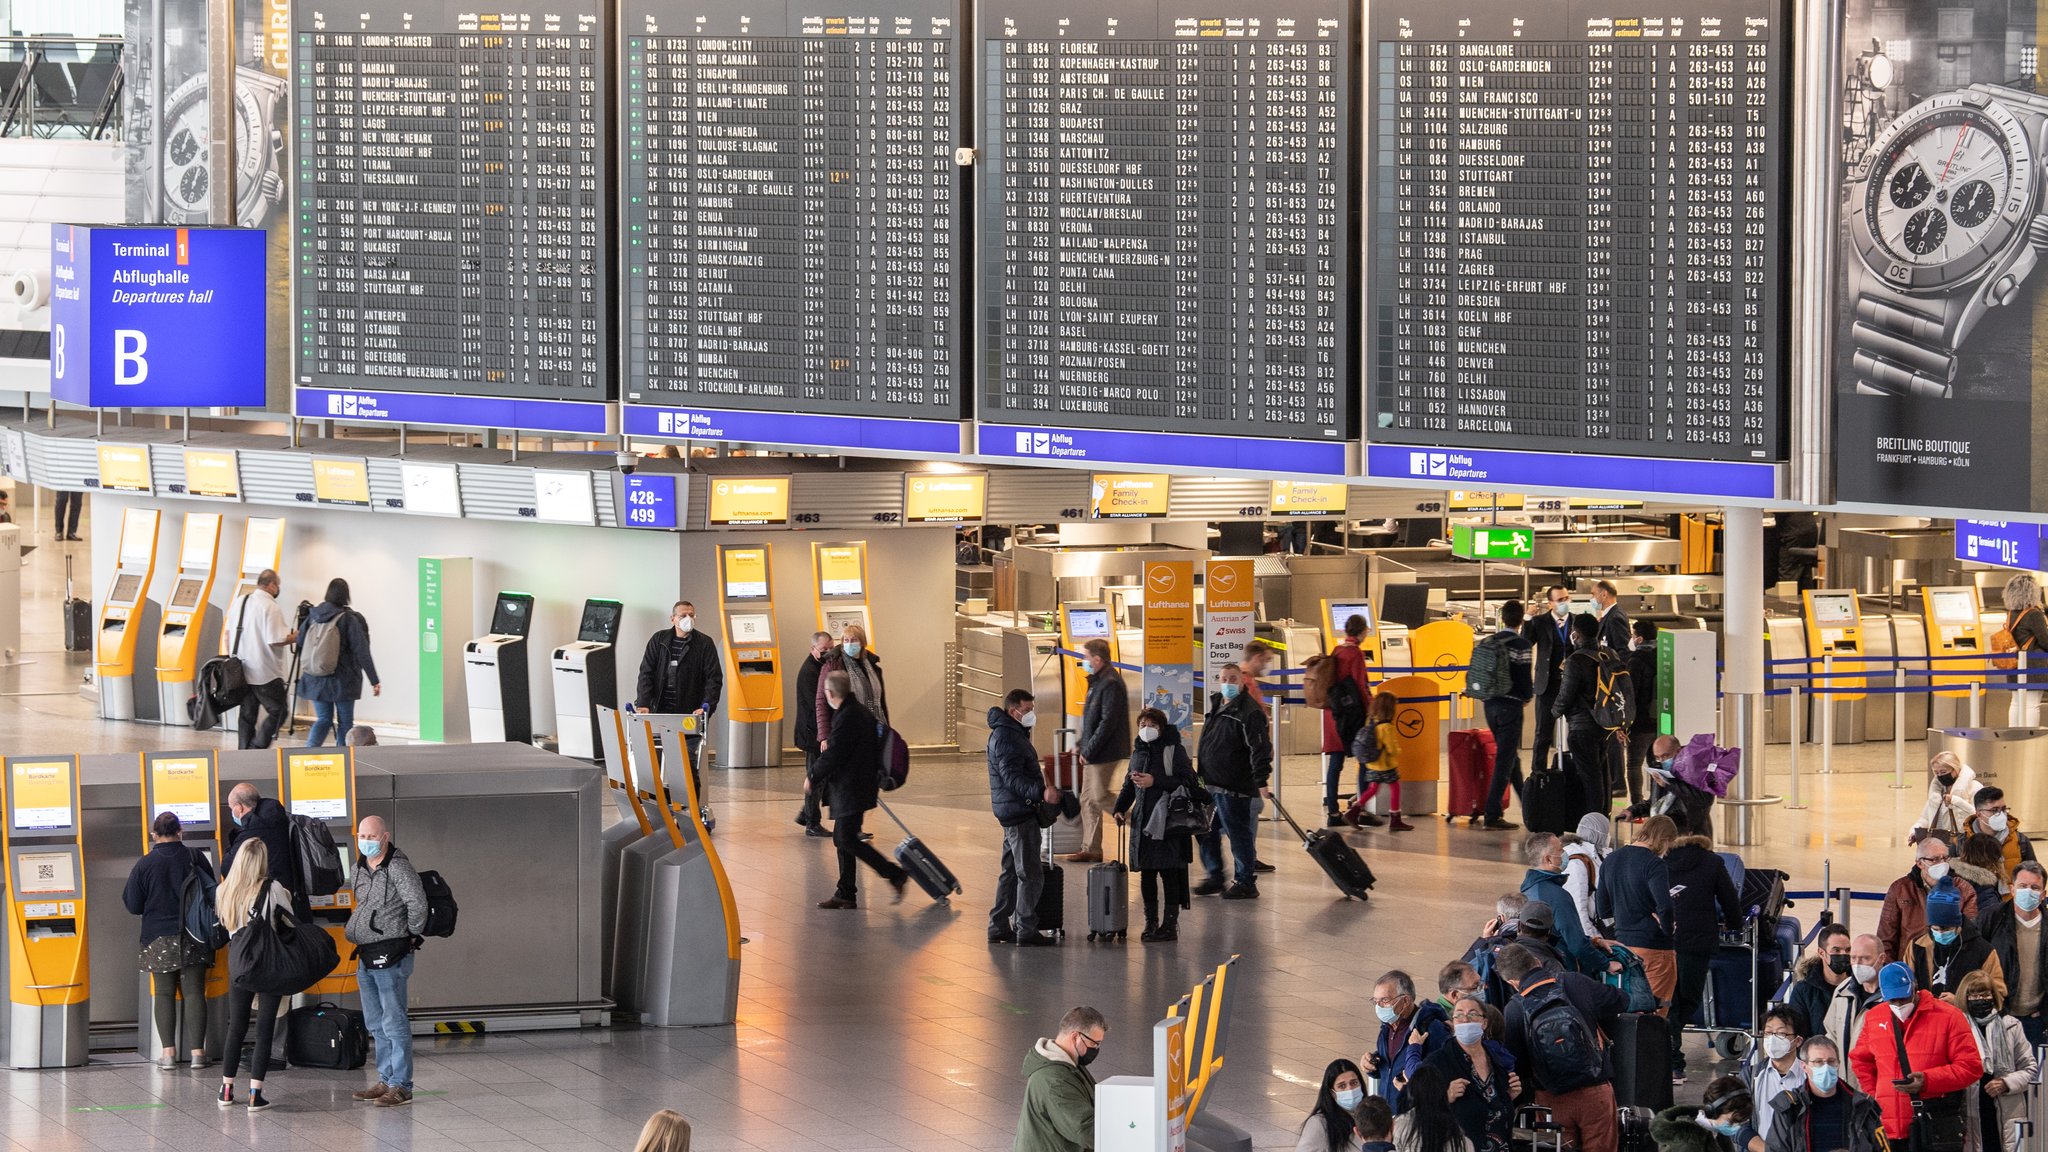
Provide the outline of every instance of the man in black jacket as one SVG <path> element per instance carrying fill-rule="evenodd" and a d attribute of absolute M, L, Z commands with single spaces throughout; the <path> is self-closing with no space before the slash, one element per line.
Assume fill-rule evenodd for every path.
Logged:
<path fill-rule="evenodd" d="M 637 680 L 634 707 L 644 712 L 697 715 L 699 733 L 686 735 L 685 742 L 702 820 L 708 832 L 714 825 L 703 789 L 700 752 L 702 740 L 723 691 L 723 669 L 716 642 L 695 629 L 696 608 L 686 599 L 672 606 L 671 629 L 655 633 L 646 644 Z"/>
<path fill-rule="evenodd" d="M 1643 767 L 1659 728 L 1659 714 L 1655 706 L 1657 687 L 1657 624 L 1648 620 L 1635 620 L 1632 625 L 1633 637 L 1626 657 L 1635 704 L 1635 714 L 1627 736 L 1626 761 L 1626 787 L 1630 804 L 1640 802 L 1644 797 Z M 1611 781 L 1618 796 L 1621 781 Z"/>
<path fill-rule="evenodd" d="M 1502 976 L 1516 994 L 1506 1007 L 1504 1037 L 1523 1082 L 1534 1089 L 1534 1103 L 1549 1109 L 1566 1142 L 1586 1152 L 1614 1152 L 1617 1148 L 1617 1106 L 1612 1082 L 1611 1039 L 1629 1000 L 1619 989 L 1575 972 L 1561 972 L 1540 966 L 1535 955 L 1515 944 L 1501 950 L 1496 959 Z M 1596 1067 L 1589 1069 L 1562 1068 L 1564 1048 L 1544 1048 L 1533 1041 L 1532 1034 L 1559 1012 L 1577 1015 L 1581 1040 L 1597 1047 Z M 1559 1078 L 1568 1073 L 1576 1077 L 1569 1082 Z"/>
<path fill-rule="evenodd" d="M 1599 580 L 1593 586 L 1591 595 L 1596 607 L 1594 615 L 1599 625 L 1599 644 L 1618 653 L 1627 653 L 1631 636 L 1631 622 L 1619 605 L 1617 587 L 1609 580 Z"/>
<path fill-rule="evenodd" d="M 1256 827 L 1252 801 L 1261 794 L 1269 798 L 1272 755 L 1269 724 L 1264 709 L 1245 691 L 1242 674 L 1236 663 L 1226 663 L 1220 670 L 1221 691 L 1212 696 L 1199 745 L 1197 772 L 1216 800 L 1218 825 L 1197 838 L 1207 879 L 1191 891 L 1194 896 L 1222 893 L 1225 899 L 1255 899 L 1258 895 L 1256 884 Z M 1235 883 L 1224 886 L 1221 840 L 1228 835 L 1234 867 Z"/>
<path fill-rule="evenodd" d="M 795 745 L 804 753 L 807 780 L 821 751 L 815 711 L 812 705 L 819 691 L 819 682 L 825 659 L 832 650 L 833 642 L 830 633 L 820 631 L 813 634 L 810 651 L 796 674 L 793 714 L 793 736 Z M 796 822 L 810 837 L 825 838 L 832 835 L 822 827 L 820 816 L 820 796 L 807 788 Z"/>
<path fill-rule="evenodd" d="M 1890 1146 L 1882 1135 L 1882 1108 L 1875 1099 L 1856 1090 L 1847 1083 L 1847 1063 L 1835 1041 L 1825 1036 L 1808 1037 L 1801 1051 L 1805 1074 L 1803 1086 L 1781 1093 L 1772 1104 L 1774 1118 L 1766 1144 L 1767 1152 L 1887 1152 Z"/>
<path fill-rule="evenodd" d="M 2048 931 L 2043 924 L 2044 891 L 2048 891 L 2048 870 L 2033 860 L 2021 863 L 2012 873 L 2012 896 L 1981 915 L 1978 928 L 1996 951 L 2008 989 L 2003 1011 L 2021 1021 L 2030 1045 L 2040 1045 L 2044 1035 L 2044 982 L 2048 982 Z"/>
<path fill-rule="evenodd" d="M 1081 849 L 1065 858 L 1072 863 L 1102 862 L 1103 823 L 1113 807 L 1133 747 L 1127 691 L 1121 671 L 1111 663 L 1109 644 L 1097 637 L 1083 644 L 1088 668 L 1087 689 L 1075 747 L 1075 758 L 1081 764 L 1080 813 Z"/>
<path fill-rule="evenodd" d="M 1610 733 L 1598 724 L 1593 715 L 1599 672 L 1597 653 L 1600 625 L 1593 616 L 1582 614 L 1571 616 L 1569 628 L 1573 646 L 1561 669 L 1559 690 L 1551 706 L 1549 719 L 1564 718 L 1568 748 L 1581 781 L 1582 794 L 1590 811 L 1605 813 L 1610 810 L 1607 762 L 1608 747 L 1613 743 Z"/>
<path fill-rule="evenodd" d="M 834 822 L 832 834 L 838 857 L 839 877 L 835 894 L 817 906 L 824 909 L 851 909 L 856 907 L 856 861 L 865 862 L 894 887 L 896 901 L 901 901 L 909 876 L 861 838 L 864 813 L 877 805 L 882 746 L 875 715 L 853 698 L 848 674 L 833 672 L 824 677 L 823 690 L 834 715 L 826 747 L 807 768 L 806 791 L 831 809 Z"/>
<path fill-rule="evenodd" d="M 295 913 L 302 922 L 311 919 L 310 901 L 298 873 L 296 856 L 293 850 L 289 815 L 277 800 L 262 797 L 254 784 L 243 781 L 230 790 L 228 805 L 233 826 L 219 873 L 227 876 L 240 846 L 251 838 L 263 841 L 268 855 L 270 878 L 292 893 Z"/>
<path fill-rule="evenodd" d="M 1043 882 L 1039 804 L 1059 804 L 1060 792 L 1046 783 L 1029 732 L 1036 723 L 1034 695 L 1022 689 L 1012 689 L 1004 698 L 1003 705 L 988 710 L 987 757 L 992 811 L 1003 829 L 1002 864 L 988 926 L 988 942 L 1035 946 L 1053 945 L 1057 940 L 1039 930 L 1035 919 Z"/>
<path fill-rule="evenodd" d="M 1526 620 L 1520 632 L 1532 649 L 1531 690 L 1536 703 L 1531 762 L 1534 771 L 1545 771 L 1554 741 L 1555 725 L 1552 715 L 1552 706 L 1562 685 L 1562 664 L 1571 649 L 1568 627 L 1569 592 L 1563 585 L 1551 585 L 1545 591 L 1547 610 Z"/>

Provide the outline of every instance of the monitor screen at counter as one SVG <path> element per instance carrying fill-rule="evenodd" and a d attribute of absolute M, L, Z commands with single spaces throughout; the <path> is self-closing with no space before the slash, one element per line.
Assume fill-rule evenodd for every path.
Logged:
<path fill-rule="evenodd" d="M 1853 625 L 1858 621 L 1853 599 L 1848 594 L 1817 595 L 1812 598 L 1812 608 L 1815 624 L 1823 626 Z"/>
<path fill-rule="evenodd" d="M 773 643 L 773 632 L 771 618 L 767 613 L 729 613 L 729 643 L 733 645 L 756 645 Z"/>
<path fill-rule="evenodd" d="M 66 830 L 75 826 L 73 767 L 69 759 L 21 759 L 9 761 L 9 806 L 11 813 L 11 826 L 16 832 Z"/>
<path fill-rule="evenodd" d="M 591 601 L 586 603 L 578 629 L 578 639 L 602 642 L 612 642 L 616 640 L 623 609 L 620 603 L 608 601 Z"/>
<path fill-rule="evenodd" d="M 726 600 L 764 599 L 769 595 L 767 556 L 765 548 L 729 548 L 722 551 Z"/>
<path fill-rule="evenodd" d="M 1372 630 L 1372 614 L 1369 604 L 1362 602 L 1332 602 L 1329 606 L 1330 617 L 1328 639 L 1332 643 L 1338 642 L 1346 635 L 1345 624 L 1352 615 L 1365 617 L 1367 632 Z"/>
<path fill-rule="evenodd" d="M 1107 608 L 1070 608 L 1067 612 L 1069 634 L 1076 640 L 1110 636 L 1109 615 Z"/>
<path fill-rule="evenodd" d="M 1955 625 L 1973 625 L 1979 622 L 1979 613 L 1975 596 L 1967 589 L 1932 590 L 1929 594 L 1936 620 L 1941 623 Z"/>
<path fill-rule="evenodd" d="M 190 610 L 198 607 L 205 585 L 201 580 L 181 579 L 177 583 L 169 606 L 173 609 Z"/>
<path fill-rule="evenodd" d="M 142 576 L 137 574 L 125 573 L 118 576 L 109 597 L 109 602 L 121 604 L 131 604 L 135 602 L 141 590 Z"/>

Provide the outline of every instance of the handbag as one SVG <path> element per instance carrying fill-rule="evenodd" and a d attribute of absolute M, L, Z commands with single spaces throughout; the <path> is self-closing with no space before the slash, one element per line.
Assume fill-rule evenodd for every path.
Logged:
<path fill-rule="evenodd" d="M 324 978 L 339 965 L 340 958 L 332 936 L 319 926 L 300 924 L 288 910 L 273 908 L 270 888 L 266 888 L 247 924 L 231 938 L 229 952 L 231 980 L 236 986 L 263 994 L 286 996 L 301 993 Z"/>
<path fill-rule="evenodd" d="M 1960 1152 L 1965 1147 L 1967 1126 L 1964 1095 L 1959 1092 L 1928 1099 L 1916 1097 L 1911 1100 L 1913 1115 L 1909 1131 L 1908 1152 Z M 1902 1024 L 1892 1028 L 1902 1078 L 1910 1077 L 1913 1073 L 1905 1047 Z"/>

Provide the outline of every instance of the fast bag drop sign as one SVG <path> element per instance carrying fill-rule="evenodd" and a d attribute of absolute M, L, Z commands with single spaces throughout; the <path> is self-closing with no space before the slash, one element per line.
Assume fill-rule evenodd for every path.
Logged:
<path fill-rule="evenodd" d="M 262 407 L 266 401 L 266 335 L 265 232 L 259 229 L 94 227 L 59 225 L 52 227 L 51 390 L 57 401 L 98 408 Z"/>

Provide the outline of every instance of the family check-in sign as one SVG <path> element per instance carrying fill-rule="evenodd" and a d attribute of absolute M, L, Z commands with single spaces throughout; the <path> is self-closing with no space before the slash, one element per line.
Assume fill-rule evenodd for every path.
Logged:
<path fill-rule="evenodd" d="M 54 398 L 69 403 L 102 408 L 262 406 L 266 399 L 266 235 L 261 229 L 56 226 L 52 227 L 51 382 Z"/>

